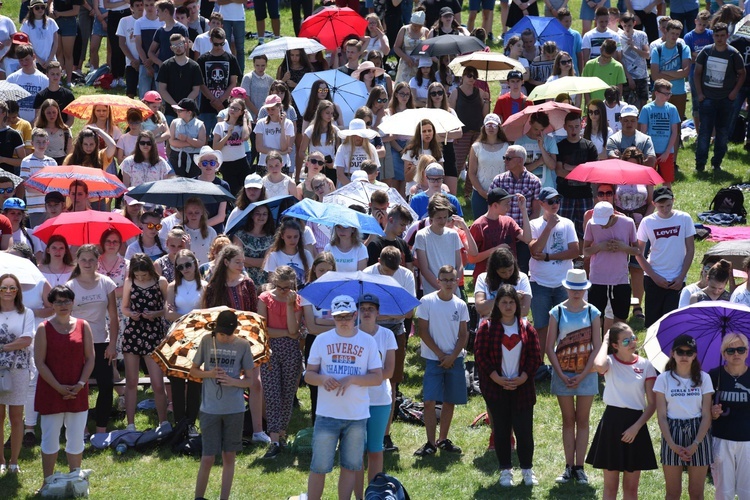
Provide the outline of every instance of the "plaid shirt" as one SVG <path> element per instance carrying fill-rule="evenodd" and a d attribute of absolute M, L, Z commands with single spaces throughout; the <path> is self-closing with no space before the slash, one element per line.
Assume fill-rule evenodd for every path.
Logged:
<path fill-rule="evenodd" d="M 490 190 L 499 187 L 504 189 L 510 194 L 514 194 L 518 193 L 523 194 L 526 199 L 526 206 L 529 217 L 531 217 L 533 201 L 539 199 L 539 195 L 541 190 L 541 182 L 539 178 L 524 168 L 520 178 L 516 179 L 510 170 L 500 174 L 493 179 Z M 517 222 L 519 226 L 523 227 L 523 220 L 517 198 L 511 198 L 511 205 L 507 215 L 511 217 Z"/>
<path fill-rule="evenodd" d="M 500 321 L 483 321 L 477 332 L 474 346 L 475 362 L 479 372 L 479 381 L 482 394 L 485 399 L 493 401 L 504 400 L 514 405 L 514 410 L 523 411 L 533 406 L 536 402 L 536 398 L 534 378 L 542 360 L 539 339 L 536 331 L 525 318 L 519 321 L 518 331 L 521 337 L 522 346 L 519 364 L 519 374 L 525 372 L 528 377 L 526 382 L 513 391 L 507 391 L 490 379 L 491 372 L 496 371 L 502 376 L 502 357 L 503 351 L 502 336 L 505 335 L 503 326 Z"/>

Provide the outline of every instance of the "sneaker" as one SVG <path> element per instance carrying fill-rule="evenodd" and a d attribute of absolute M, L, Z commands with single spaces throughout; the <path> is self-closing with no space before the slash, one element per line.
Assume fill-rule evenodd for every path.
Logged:
<path fill-rule="evenodd" d="M 0 475 L 5 474 L 7 470 L 6 464 L 2 463 L 4 464 L 0 464 Z"/>
<path fill-rule="evenodd" d="M 125 429 L 125 430 L 130 431 L 136 432 L 136 428 L 135 424 L 128 424 Z"/>
<path fill-rule="evenodd" d="M 696 164 L 696 172 L 704 172 L 705 170 L 705 165 L 702 165 Z"/>
<path fill-rule="evenodd" d="M 189 438 L 194 438 L 199 436 L 200 434 L 197 429 L 197 428 L 194 424 L 190 424 L 187 428 L 187 433 Z"/>
<path fill-rule="evenodd" d="M 34 432 L 29 430 L 24 433 L 23 441 L 22 442 L 23 446 L 29 448 L 29 447 L 33 447 L 37 445 L 37 439 Z"/>
<path fill-rule="evenodd" d="M 266 433 L 261 431 L 262 432 L 254 433 L 253 434 L 251 442 L 256 443 L 271 444 L 271 439 Z"/>
<path fill-rule="evenodd" d="M 8 467 L 7 472 L 10 474 L 17 474 L 21 472 L 21 470 L 17 464 L 10 464 Z"/>
<path fill-rule="evenodd" d="M 488 447 L 487 450 L 490 451 L 494 451 L 495 449 L 495 443 L 494 436 L 494 432 L 490 434 Z"/>
<path fill-rule="evenodd" d="M 555 479 L 555 482 L 560 484 L 564 484 L 569 482 L 572 478 L 572 471 L 571 467 L 567 466 L 566 467 L 563 473 Z"/>
<path fill-rule="evenodd" d="M 281 446 L 277 443 L 271 443 L 268 448 L 267 452 L 264 454 L 263 459 L 275 459 L 281 452 Z"/>
<path fill-rule="evenodd" d="M 499 485 L 503 487 L 510 487 L 514 486 L 513 479 L 513 474 L 511 469 L 505 469 L 501 471 L 499 482 Z"/>
<path fill-rule="evenodd" d="M 446 439 L 441 441 L 437 442 L 437 447 L 446 452 L 461 454 L 462 452 L 461 448 L 453 444 L 450 439 Z"/>
<path fill-rule="evenodd" d="M 588 478 L 582 466 L 581 468 L 577 468 L 572 471 L 575 481 L 579 484 L 587 485 L 589 482 Z"/>
<path fill-rule="evenodd" d="M 522 469 L 522 474 L 524 485 L 529 486 L 535 486 L 539 484 L 534 472 L 533 469 Z"/>
<path fill-rule="evenodd" d="M 394 445 L 394 443 L 393 443 L 390 435 L 386 435 L 385 434 L 383 443 L 384 451 L 388 452 L 392 452 L 397 451 L 399 450 L 398 446 Z"/>
<path fill-rule="evenodd" d="M 437 447 L 429 442 L 427 442 L 420 448 L 416 451 L 414 453 L 415 456 L 423 457 L 424 456 L 434 455 L 437 451 Z"/>
<path fill-rule="evenodd" d="M 156 429 L 156 434 L 159 435 L 164 435 L 168 434 L 172 432 L 172 427 L 170 423 L 167 421 L 163 421 Z"/>

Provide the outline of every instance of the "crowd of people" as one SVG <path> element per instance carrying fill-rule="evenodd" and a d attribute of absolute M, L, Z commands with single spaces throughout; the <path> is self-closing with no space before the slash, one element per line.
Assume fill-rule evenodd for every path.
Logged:
<path fill-rule="evenodd" d="M 496 452 L 502 488 L 514 485 L 511 451 L 517 449 L 522 484 L 533 487 L 535 381 L 547 378 L 559 404 L 565 464 L 555 482 L 589 484 L 585 464 L 604 471 L 604 498 L 638 498 L 640 471 L 658 468 L 646 422 L 657 413 L 667 498 L 680 498 L 682 468 L 688 467 L 690 498 L 702 498 L 707 467 L 711 465 L 717 498 L 743 497 L 750 485 L 740 469 L 747 456 L 747 336 L 731 333 L 720 346 L 725 366 L 704 374 L 690 332 L 675 339 L 663 374 L 637 353 L 637 338 L 625 321 L 632 317 L 651 325 L 676 308 L 706 300 L 728 300 L 750 306 L 746 285 L 735 287 L 728 261 L 705 256 L 699 283 L 684 286 L 695 252 L 693 218 L 676 208 L 672 184 L 689 90 L 698 138 L 695 167 L 703 172 L 713 136 L 712 169 L 720 171 L 730 132 L 746 98 L 747 38 L 730 36 L 743 11 L 727 2 L 713 13 L 692 8 L 656 19 L 659 3 L 627 2 L 622 12 L 593 1 L 582 3 L 583 36 L 570 27 L 573 17 L 565 2 L 545 1 L 545 13 L 570 31 L 575 45 L 569 53 L 549 41 L 539 45 L 531 29 L 505 39 L 504 52 L 526 70 L 509 70 L 496 97 L 476 67 L 451 70 L 451 57 L 413 57 L 411 52 L 422 40 L 449 34 L 491 40 L 492 4 L 470 2 L 469 29 L 462 26 L 459 2 L 366 2 L 367 31 L 324 53 L 289 50 L 274 76 L 266 72 L 268 57 L 258 54 L 245 74 L 244 2 L 145 0 L 61 3 L 32 0 L 23 3 L 21 29 L 0 15 L 0 72 L 32 94 L 25 99 L 0 101 L 0 249 L 35 263 L 46 280 L 24 284 L 12 272 L 0 276 L 0 368 L 5 369 L 0 397 L 0 419 L 10 421 L 10 458 L 0 460 L 0 473 L 17 473 L 21 446 L 36 446 L 39 419 L 44 477 L 53 474 L 63 425 L 69 469 L 80 469 L 85 438 L 112 430 L 111 413 L 115 404 L 126 413 L 126 429 L 134 432 L 140 368 L 146 366 L 162 436 L 181 423 L 191 438 L 201 434 L 204 448 L 194 497 L 203 498 L 215 455 L 223 455 L 222 499 L 230 494 L 236 452 L 240 452 L 247 390 L 251 441 L 266 446 L 265 460 L 283 453 L 300 382 L 309 387 L 314 448 L 306 496 L 320 499 L 338 447 L 340 454 L 339 498 L 363 498 L 364 486 L 383 469 L 383 453 L 398 450 L 389 433 L 411 334 L 420 338 L 426 441 L 414 454 L 425 459 L 437 453 L 463 453 L 449 436 L 455 406 L 467 404 L 464 357 L 470 326 L 477 328 L 474 355 L 492 430 L 489 447 Z M 42 168 L 77 164 L 118 174 L 127 188 L 178 176 L 218 185 L 237 196 L 234 202 L 207 203 L 195 195 L 176 208 L 147 204 L 126 194 L 118 199 L 91 197 L 86 180 L 72 180 L 66 193 L 35 191 L 26 182 Z M 270 362 L 255 367 L 248 344 L 236 337 L 237 314 L 225 311 L 197 350 L 189 379 L 165 375 L 151 356 L 173 322 L 192 310 L 220 306 L 256 313 L 267 319 Z M 373 187 L 366 211 L 381 225 L 383 236 L 276 215 L 265 200 L 282 196 L 319 201 L 353 182 Z M 385 316 L 376 295 L 338 296 L 323 310 L 297 293 L 330 271 L 388 275 L 421 303 L 412 315 Z M 63 111 L 74 99 L 70 82 L 84 66 L 88 43 L 91 70 L 100 66 L 98 52 L 104 36 L 114 84 L 152 110 L 147 117 L 134 105 L 119 124 L 110 105 L 95 105 L 77 135 L 72 133 L 75 117 Z M 534 88 L 564 76 L 599 76 L 610 88 L 579 94 L 559 94 L 553 101 L 583 107 L 565 114 L 563 128 L 553 131 L 547 113 L 529 113 L 527 133 L 510 142 L 503 124 L 532 104 L 527 97 Z M 34 230 L 62 212 L 117 211 L 140 228 L 140 234 L 127 240 L 113 227 L 98 239 L 73 248 L 62 234 L 40 240 Z M 664 185 L 590 184 L 566 178 L 579 164 L 615 158 L 658 170 Z M 336 69 L 364 83 L 367 101 L 347 124 L 326 80 L 315 81 L 302 107 L 290 95 L 307 72 Z M 410 135 L 385 135 L 378 126 L 419 107 L 440 109 L 456 116 L 465 126 L 445 132 L 423 118 Z M 255 2 L 259 45 L 279 34 L 278 1 Z M 505 30 L 536 10 L 536 2 L 501 2 Z M 590 410 L 599 390 L 599 374 L 604 376 L 606 411 L 590 440 Z M 312 2 L 293 3 L 294 29 L 312 12 Z M 249 209 L 242 224 L 225 234 L 229 214 Z M 97 381 L 93 420 L 89 423 L 89 379 Z M 467 297 L 463 277 L 473 277 L 473 298 Z M 385 64 L 391 54 L 400 61 L 396 70 Z M 273 35 L 265 35 L 265 15 L 270 16 Z M 74 40 L 88 29 L 80 51 Z M 483 28 L 472 26 L 480 9 Z M 462 218 L 470 206 L 473 224 Z"/>

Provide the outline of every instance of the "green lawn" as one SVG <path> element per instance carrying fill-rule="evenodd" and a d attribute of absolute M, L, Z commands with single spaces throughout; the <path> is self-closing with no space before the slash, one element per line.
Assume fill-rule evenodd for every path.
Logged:
<path fill-rule="evenodd" d="M 462 457 L 440 455 L 420 460 L 411 454 L 425 441 L 424 428 L 398 422 L 392 428 L 393 441 L 402 448 L 400 452 L 386 455 L 385 469 L 400 478 L 415 499 L 434 498 L 457 499 L 482 498 L 600 498 L 602 493 L 602 475 L 596 471 L 588 470 L 591 482 L 590 486 L 556 485 L 553 480 L 562 470 L 564 462 L 560 436 L 560 415 L 556 400 L 549 393 L 549 383 L 539 385 L 534 427 L 536 442 L 535 469 L 541 484 L 533 489 L 521 486 L 502 490 L 497 485 L 498 473 L 495 455 L 486 451 L 489 430 L 486 426 L 475 429 L 468 427 L 475 416 L 483 411 L 483 399 L 472 397 L 467 405 L 457 409 L 451 433 L 452 440 L 464 449 Z M 198 463 L 197 459 L 174 456 L 166 449 L 157 449 L 144 454 L 131 451 L 120 457 L 110 450 L 99 452 L 88 449 L 84 456 L 84 467 L 92 469 L 91 490 L 93 498 L 144 498 L 153 499 L 192 498 Z M 233 498 L 279 499 L 305 491 L 309 457 L 295 457 L 289 451 L 270 463 L 262 460 L 263 450 L 255 446 L 239 454 L 233 491 Z M 678 156 L 681 171 L 675 184 L 676 207 L 693 215 L 706 209 L 717 189 L 747 179 L 746 170 L 747 154 L 738 145 L 732 145 L 723 166 L 724 172 L 717 175 L 710 173 L 698 175 L 694 172 L 694 144 L 688 143 Z M 40 450 L 36 448 L 23 450 L 20 463 L 23 473 L 17 476 L 7 475 L 0 478 L 0 498 L 22 498 L 31 496 L 42 483 Z M 406 378 L 400 389 L 407 397 L 421 398 L 422 360 L 416 355 L 417 339 L 411 338 L 409 344 Z M 641 480 L 640 497 L 646 499 L 664 498 L 663 474 L 658 470 L 644 473 Z M 290 434 L 309 425 L 309 392 L 302 388 L 299 392 L 302 408 L 294 413 Z M 695 281 L 703 252 L 712 245 L 708 242 L 699 242 L 689 279 Z M 219 492 L 220 468 L 216 466 L 212 474 L 207 497 L 216 498 Z M 156 413 L 141 414 L 137 418 L 138 428 L 156 427 Z M 19 0 L 7 0 L 0 13 L 17 18 Z M 337 474 L 336 470 L 328 476 L 325 498 L 335 498 Z M 603 403 L 597 398 L 591 416 L 592 435 L 603 409 Z M 290 13 L 286 9 L 282 14 L 282 33 L 291 34 Z M 648 425 L 658 453 L 658 428 L 654 417 Z M 124 415 L 119 415 L 112 422 L 112 428 L 125 428 Z M 495 14 L 494 33 L 501 33 L 499 12 Z M 247 29 L 255 31 L 254 17 L 248 12 Z M 572 0 L 571 6 L 576 18 L 581 0 Z M 713 487 L 707 483 L 706 498 L 714 498 Z M 633 326 L 643 338 L 642 323 L 635 321 Z M 91 92 L 90 88 L 75 88 L 76 95 Z M 256 42 L 248 42 L 245 46 L 249 53 Z M 140 392 L 140 398 L 150 398 L 150 392 Z M 65 470 L 65 461 L 61 458 L 58 469 Z M 277 62 L 272 61 L 268 70 L 274 72 Z M 470 210 L 467 200 L 462 200 L 466 209 Z M 5 429 L 7 439 L 9 428 L 6 422 Z M 573 24 L 580 29 L 580 20 Z"/>

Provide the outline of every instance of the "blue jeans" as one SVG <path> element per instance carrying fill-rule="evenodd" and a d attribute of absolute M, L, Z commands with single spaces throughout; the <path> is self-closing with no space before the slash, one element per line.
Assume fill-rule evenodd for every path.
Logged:
<path fill-rule="evenodd" d="M 561 285 L 554 288 L 546 287 L 538 284 L 534 281 L 530 282 L 532 292 L 531 311 L 535 328 L 542 328 L 548 326 L 550 314 L 549 312 L 553 307 L 568 299 L 567 290 Z"/>
<path fill-rule="evenodd" d="M 145 67 L 142 63 L 139 67 L 138 82 L 138 94 L 142 99 L 146 92 L 156 89 L 155 83 L 156 75 L 156 71 L 154 71 L 154 76 L 149 76 Z"/>
<path fill-rule="evenodd" d="M 745 86 L 741 87 L 737 97 L 733 103 L 732 113 L 730 119 L 728 132 L 730 135 L 734 133 L 737 118 L 746 99 L 750 98 L 750 89 Z M 745 141 L 750 140 L 750 120 L 747 120 L 747 128 L 745 136 Z"/>
<path fill-rule="evenodd" d="M 357 471 L 362 469 L 363 456 L 365 449 L 367 419 L 357 420 L 349 420 L 337 419 L 318 415 L 315 420 L 313 438 L 313 454 L 310 466 L 311 473 L 326 474 L 333 471 L 334 459 L 338 443 L 340 457 L 340 463 L 341 467 L 348 470 Z"/>
<path fill-rule="evenodd" d="M 714 154 L 711 160 L 712 167 L 720 167 L 723 159 L 726 153 L 729 135 L 729 120 L 717 120 L 717 117 L 731 117 L 733 110 L 734 102 L 728 98 L 720 99 L 712 99 L 706 98 L 699 104 L 700 124 L 700 129 L 698 135 L 696 154 L 696 168 L 700 169 L 704 167 L 707 163 L 711 137 L 712 132 L 715 126 L 716 132 L 714 144 Z"/>
<path fill-rule="evenodd" d="M 683 31 L 681 35 L 684 38 L 685 34 L 695 29 L 695 19 L 700 9 L 695 9 L 690 11 L 684 12 L 677 12 L 671 11 L 670 14 L 671 19 L 680 21 L 683 25 Z"/>
<path fill-rule="evenodd" d="M 403 25 L 407 25 L 411 23 L 411 18 L 413 11 L 413 4 L 414 4 L 413 0 L 403 0 L 401 4 L 401 9 L 402 19 Z"/>
<path fill-rule="evenodd" d="M 224 20 L 223 26 L 226 33 L 227 42 L 236 49 L 236 57 L 240 67 L 240 73 L 244 75 L 245 63 L 245 59 L 248 57 L 244 54 L 245 36 L 245 21 L 230 21 Z"/>
<path fill-rule="evenodd" d="M 207 144 L 212 144 L 213 138 L 213 132 L 215 127 L 217 123 L 217 113 L 199 113 L 199 119 L 204 122 L 205 127 L 207 140 Z M 202 100 L 205 97 L 201 96 Z"/>
<path fill-rule="evenodd" d="M 480 195 L 476 190 L 472 190 L 471 206 L 473 214 L 475 219 L 482 215 L 486 213 L 488 208 L 487 200 Z"/>

